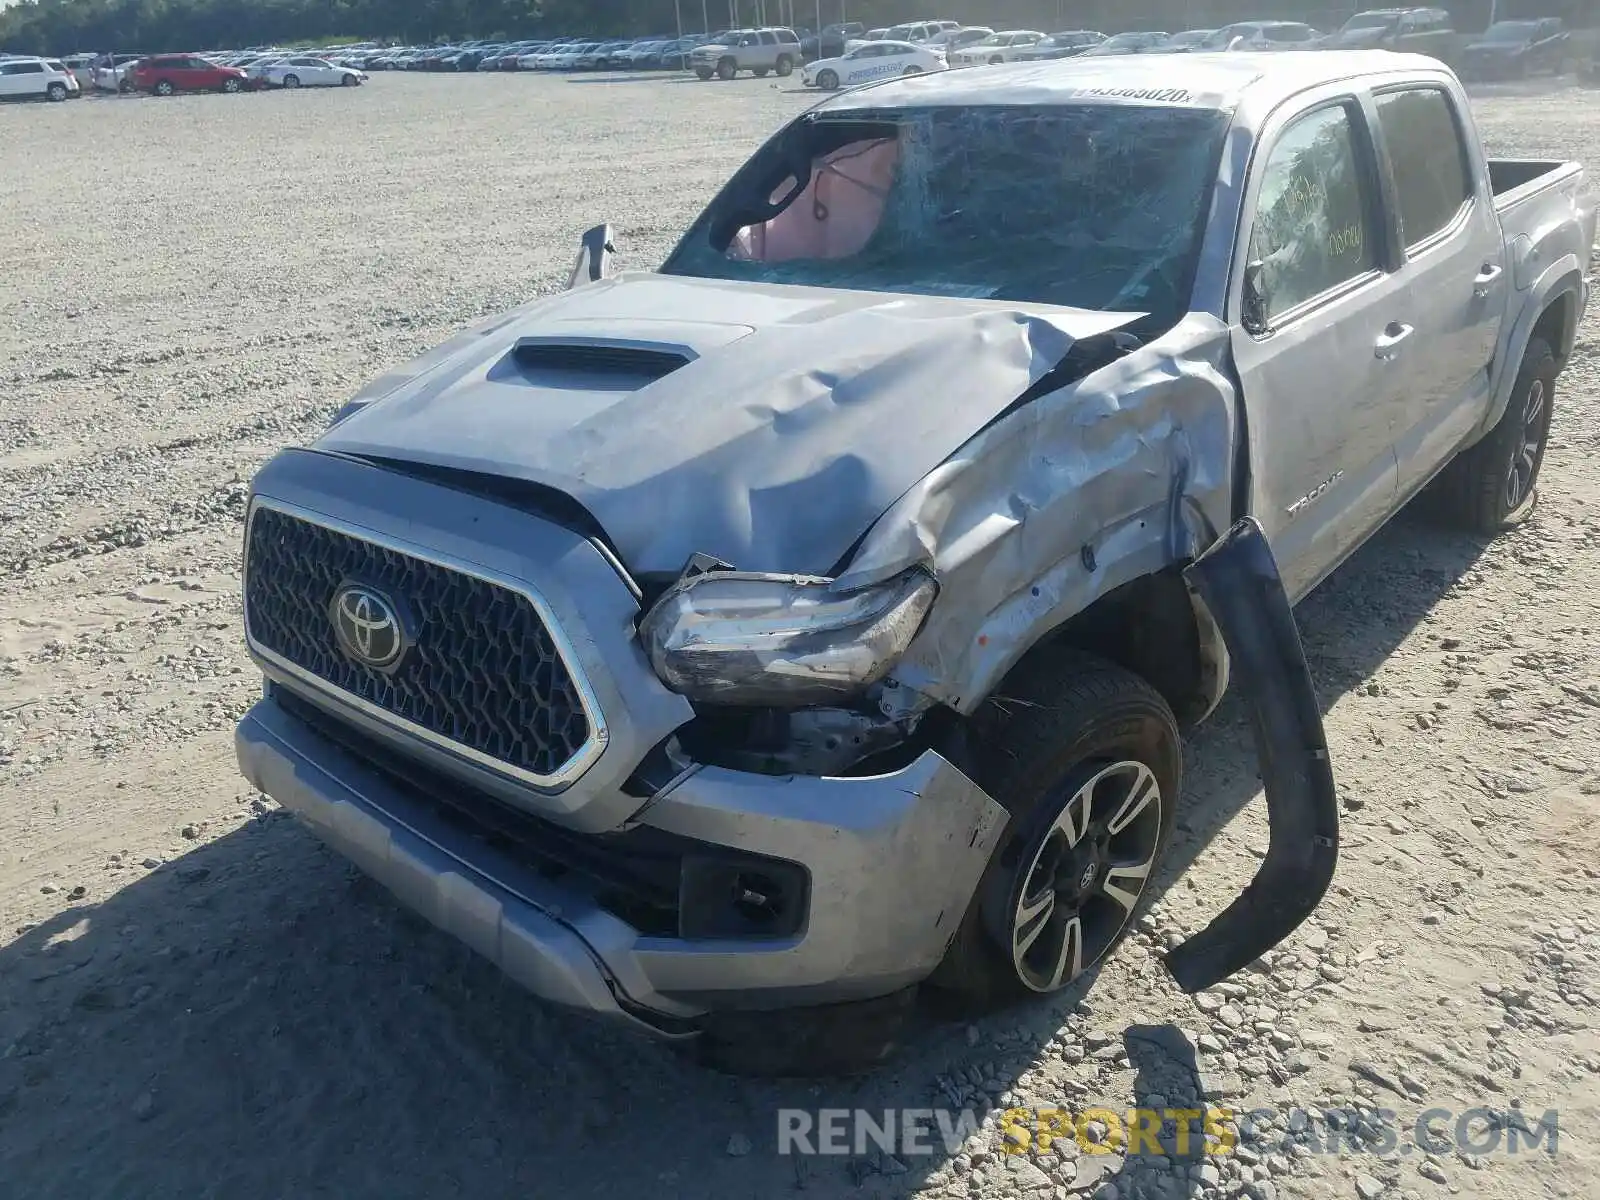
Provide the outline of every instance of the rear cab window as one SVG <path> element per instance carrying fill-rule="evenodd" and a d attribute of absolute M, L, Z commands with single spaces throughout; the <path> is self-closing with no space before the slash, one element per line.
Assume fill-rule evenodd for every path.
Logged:
<path fill-rule="evenodd" d="M 1404 246 L 1411 254 L 1453 226 L 1474 198 L 1463 129 L 1450 96 L 1439 87 L 1410 87 L 1378 94 L 1375 98 L 1379 128 L 1395 189 L 1395 200 Z"/>
<path fill-rule="evenodd" d="M 1263 162 L 1249 245 L 1249 261 L 1257 266 L 1267 322 L 1275 323 L 1285 315 L 1379 269 L 1380 249 L 1373 207 L 1377 192 L 1358 131 L 1359 118 L 1353 100 L 1311 110 L 1292 121 L 1276 138 Z"/>

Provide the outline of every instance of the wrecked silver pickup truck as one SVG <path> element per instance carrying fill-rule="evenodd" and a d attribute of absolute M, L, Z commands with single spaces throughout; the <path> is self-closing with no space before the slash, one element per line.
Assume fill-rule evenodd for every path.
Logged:
<path fill-rule="evenodd" d="M 1332 769 L 1290 607 L 1425 486 L 1443 515 L 1488 534 L 1532 505 L 1556 382 L 1584 306 L 1595 215 L 1577 164 L 1486 161 L 1458 81 L 1435 61 L 1382 52 L 1066 60 L 892 81 L 825 100 L 773 136 L 718 194 L 659 271 L 610 275 L 604 226 L 588 238 L 572 288 L 485 323 L 362 390 L 314 445 L 281 452 L 254 479 L 245 543 L 245 633 L 268 682 L 236 736 L 243 773 L 400 897 L 546 999 L 624 1019 L 743 1069 L 833 1071 L 877 1060 L 920 985 L 984 1006 L 1064 988 L 1112 950 L 1152 892 L 1180 803 L 1180 730 L 1209 714 L 1232 679 L 1253 720 L 1273 838 L 1257 879 L 1217 920 L 1166 959 L 1181 988 L 1208 987 L 1287 935 L 1322 898 L 1338 852 Z"/>

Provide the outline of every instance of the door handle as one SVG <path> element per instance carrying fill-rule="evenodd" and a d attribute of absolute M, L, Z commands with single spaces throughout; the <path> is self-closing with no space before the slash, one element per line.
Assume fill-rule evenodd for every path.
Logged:
<path fill-rule="evenodd" d="M 1396 357 L 1400 347 L 1414 332 L 1413 326 L 1395 322 L 1387 326 L 1382 334 L 1375 340 L 1375 355 L 1379 360 L 1390 361 Z"/>
<path fill-rule="evenodd" d="M 1493 284 L 1503 273 L 1503 268 L 1497 264 L 1485 264 L 1475 278 L 1473 291 L 1476 298 L 1483 298 L 1487 296 Z"/>

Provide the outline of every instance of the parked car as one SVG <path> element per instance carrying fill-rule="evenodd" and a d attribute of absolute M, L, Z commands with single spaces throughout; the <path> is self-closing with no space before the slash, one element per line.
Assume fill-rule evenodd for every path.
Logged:
<path fill-rule="evenodd" d="M 1197 48 L 1201 51 L 1252 51 L 1307 50 L 1316 46 L 1321 36 L 1316 29 L 1303 23 L 1284 21 L 1246 21 L 1232 24 L 1217 30 Z"/>
<path fill-rule="evenodd" d="M 779 76 L 789 76 L 802 61 L 799 38 L 791 28 L 774 27 L 756 30 L 735 31 L 721 41 L 698 47 L 689 55 L 690 69 L 703 81 L 715 77 L 725 80 L 732 79 L 742 69 L 760 77 L 771 71 Z"/>
<path fill-rule="evenodd" d="M 1428 54 L 1441 58 L 1450 58 L 1457 41 L 1449 13 L 1441 8 L 1414 7 L 1367 10 L 1351 16 L 1340 29 L 1319 42 L 1319 47 L 1326 49 L 1387 49 Z"/>
<path fill-rule="evenodd" d="M 73 75 L 79 86 L 80 93 L 94 88 L 93 70 L 95 61 L 98 56 L 92 53 L 80 53 L 63 57 L 59 60 Z"/>
<path fill-rule="evenodd" d="M 548 70 L 575 70 L 578 63 L 585 55 L 590 54 L 598 47 L 598 43 L 577 43 L 564 46 L 535 57 L 534 61 L 537 69 Z"/>
<path fill-rule="evenodd" d="M 807 60 L 814 60 L 840 57 L 846 52 L 848 40 L 864 38 L 865 28 L 861 22 L 839 22 L 824 26 L 819 35 L 806 36 L 801 38 L 802 53 Z"/>
<path fill-rule="evenodd" d="M 1021 58 L 1027 50 L 1044 39 L 1043 32 L 1028 30 L 1008 30 L 994 33 L 989 37 L 948 54 L 949 66 L 970 66 L 982 64 L 997 64 Z"/>
<path fill-rule="evenodd" d="M 1165 32 L 1127 32 L 1111 36 L 1103 41 L 1088 48 L 1083 52 L 1085 56 L 1111 56 L 1144 53 L 1167 41 L 1170 35 Z"/>
<path fill-rule="evenodd" d="M 947 55 L 955 50 L 977 43 L 994 34 L 994 30 L 987 26 L 964 26 L 953 30 L 949 29 L 942 31 L 921 44 Z"/>
<path fill-rule="evenodd" d="M 1192 29 L 1174 34 L 1161 43 L 1146 50 L 1145 53 L 1171 54 L 1192 52 L 1200 48 L 1208 39 L 1212 38 L 1216 31 L 1212 29 Z"/>
<path fill-rule="evenodd" d="M 643 65 L 658 69 L 685 70 L 690 66 L 690 57 L 695 49 L 702 44 L 698 37 L 687 36 L 666 43 L 651 56 L 651 60 Z"/>
<path fill-rule="evenodd" d="M 806 86 L 828 91 L 890 77 L 946 70 L 945 57 L 938 50 L 905 42 L 884 41 L 864 44 L 836 58 L 806 64 L 802 70 L 802 82 Z"/>
<path fill-rule="evenodd" d="M 1082 30 L 1067 30 L 1050 34 L 1022 51 L 1017 57 L 1023 61 L 1050 60 L 1077 57 L 1092 47 L 1107 41 L 1106 35 L 1094 31 Z"/>
<path fill-rule="evenodd" d="M 1465 47 L 1459 55 L 1459 70 L 1464 78 L 1483 80 L 1517 78 L 1540 72 L 1559 72 L 1563 67 L 1568 47 L 1568 36 L 1562 21 L 1556 18 L 1499 22 L 1490 26 L 1482 36 Z"/>
<path fill-rule="evenodd" d="M 62 60 L 39 57 L 14 56 L 0 59 L 0 99 L 15 99 L 34 98 L 57 102 L 81 97 L 81 86 L 76 77 Z"/>
<path fill-rule="evenodd" d="M 358 393 L 313 444 L 277 454 L 252 481 L 244 540 L 243 632 L 266 685 L 235 734 L 242 774 L 417 910 L 546 999 L 698 1045 L 711 1062 L 752 1071 L 834 1073 L 882 1061 L 919 983 L 981 1006 L 1058 993 L 1104 961 L 1148 904 L 1184 811 L 1182 732 L 1214 710 L 1231 678 L 1259 747 L 1272 844 L 1247 894 L 1163 962 L 1190 994 L 1248 966 L 1313 912 L 1336 869 L 1340 810 L 1322 721 L 1291 608 L 1432 480 L 1444 515 L 1487 536 L 1530 510 L 1559 377 L 1585 310 L 1596 213 L 1578 163 L 1486 160 L 1466 94 L 1446 67 L 1420 56 L 1331 53 L 1270 59 L 1246 73 L 1207 58 L 1130 57 L 1058 63 L 1059 89 L 999 72 L 877 84 L 824 99 L 761 146 L 654 272 L 608 273 L 606 227 L 586 236 L 571 290 L 495 316 Z"/>
<path fill-rule="evenodd" d="M 141 52 L 120 52 L 101 56 L 93 67 L 93 85 L 97 91 L 123 92 L 132 91 L 132 84 L 128 77 L 128 73 L 132 66 L 147 56 Z"/>
<path fill-rule="evenodd" d="M 137 62 L 126 76 L 134 90 L 149 92 L 159 96 L 168 96 L 181 91 L 217 91 L 236 94 L 251 84 L 246 72 L 234 67 L 220 66 L 196 55 L 168 54 L 151 56 Z"/>
<path fill-rule="evenodd" d="M 365 72 L 351 68 L 338 66 L 326 60 L 312 56 L 296 56 L 273 62 L 250 74 L 264 86 L 289 89 L 304 87 L 355 87 L 366 81 L 368 77 Z"/>

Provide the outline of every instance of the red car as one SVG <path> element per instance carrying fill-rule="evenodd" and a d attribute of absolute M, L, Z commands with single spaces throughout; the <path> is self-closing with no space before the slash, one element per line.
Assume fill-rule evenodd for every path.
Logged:
<path fill-rule="evenodd" d="M 248 76 L 238 68 L 221 66 L 194 55 L 169 54 L 147 57 L 136 64 L 127 72 L 133 88 L 166 97 L 178 91 L 217 91 L 233 93 L 245 90 L 251 85 Z"/>

